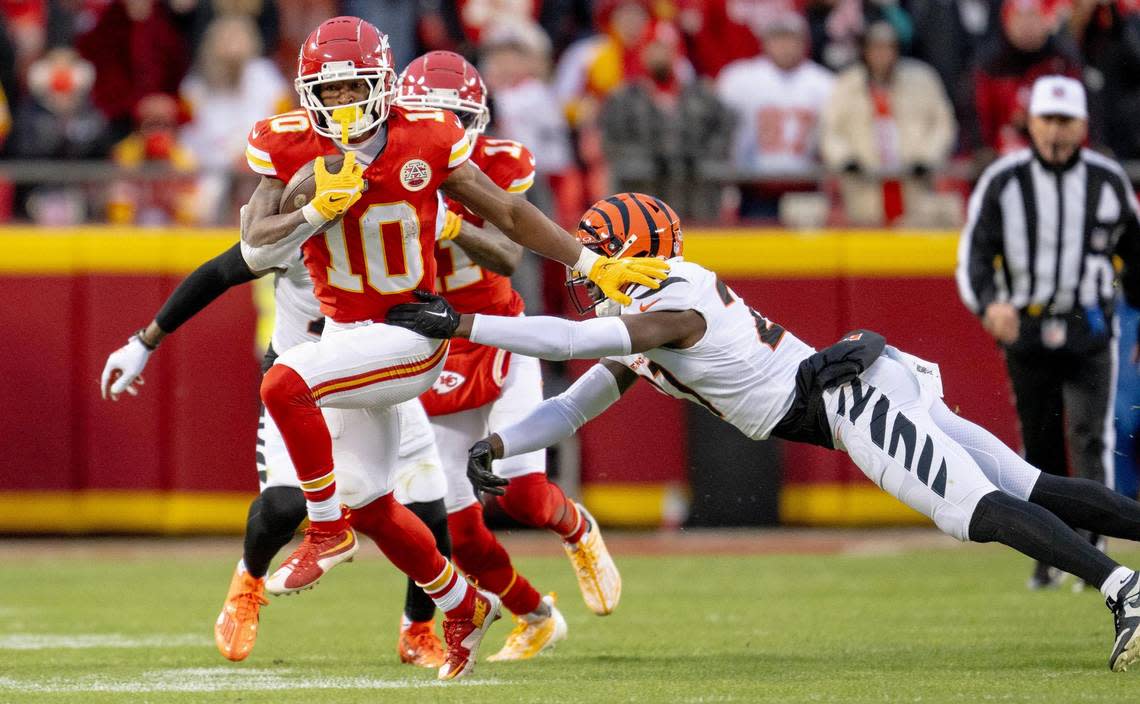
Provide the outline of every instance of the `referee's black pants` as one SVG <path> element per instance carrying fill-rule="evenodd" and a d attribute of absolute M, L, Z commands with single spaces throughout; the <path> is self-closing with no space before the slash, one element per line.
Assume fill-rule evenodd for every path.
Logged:
<path fill-rule="evenodd" d="M 1067 439 L 1074 475 L 1114 486 L 1114 468 L 1106 465 L 1114 450 L 1114 429 L 1113 425 L 1116 341 L 1114 337 L 1105 348 L 1097 352 L 1076 354 L 1063 349 L 1026 352 L 1006 350 L 1005 357 L 1014 393 L 1026 458 L 1029 463 L 1047 473 L 1065 476 L 1069 474 L 1066 447 Z"/>

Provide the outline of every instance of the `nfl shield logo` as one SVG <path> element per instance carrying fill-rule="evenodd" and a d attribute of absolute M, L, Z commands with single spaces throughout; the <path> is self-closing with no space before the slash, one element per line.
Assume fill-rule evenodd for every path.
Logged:
<path fill-rule="evenodd" d="M 403 186 L 410 191 L 418 191 L 424 189 L 430 181 L 432 172 L 430 166 L 424 161 L 420 159 L 412 159 L 405 163 L 402 168 L 400 174 L 400 179 Z"/>

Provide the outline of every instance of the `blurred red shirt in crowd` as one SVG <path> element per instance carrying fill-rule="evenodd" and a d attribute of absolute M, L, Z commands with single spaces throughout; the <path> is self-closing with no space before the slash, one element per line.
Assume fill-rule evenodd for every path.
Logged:
<path fill-rule="evenodd" d="M 1030 88 L 1039 76 L 1055 74 L 1080 78 L 1081 61 L 1075 49 L 1063 36 L 1054 34 L 1061 3 L 1050 0 L 1006 0 L 1002 8 L 1002 36 L 995 46 L 980 57 L 978 70 L 975 77 L 975 102 L 982 146 L 994 150 L 1000 156 L 1028 145 L 1026 129 Z"/>
<path fill-rule="evenodd" d="M 165 3 L 154 0 L 117 0 L 104 11 L 92 29 L 78 38 L 75 45 L 78 51 L 96 67 L 96 80 L 92 96 L 95 104 L 110 121 L 122 123 L 130 120 L 138 103 L 143 97 L 156 93 L 176 95 L 180 84 L 188 69 L 190 53 L 183 38 L 176 29 Z"/>

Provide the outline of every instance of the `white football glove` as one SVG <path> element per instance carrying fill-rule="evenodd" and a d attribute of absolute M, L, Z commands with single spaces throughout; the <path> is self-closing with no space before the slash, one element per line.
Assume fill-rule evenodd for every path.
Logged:
<path fill-rule="evenodd" d="M 131 395 L 138 396 L 138 387 L 145 383 L 141 375 L 152 352 L 144 345 L 136 333 L 128 340 L 127 344 L 113 352 L 108 358 L 101 376 L 101 391 L 104 399 L 118 400 L 118 395 L 125 391 Z"/>

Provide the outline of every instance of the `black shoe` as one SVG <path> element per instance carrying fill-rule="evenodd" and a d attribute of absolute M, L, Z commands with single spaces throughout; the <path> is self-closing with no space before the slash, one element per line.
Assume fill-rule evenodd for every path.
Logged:
<path fill-rule="evenodd" d="M 1064 573 L 1058 569 L 1040 561 L 1036 563 L 1033 573 L 1027 583 L 1027 588 L 1031 590 L 1040 590 L 1057 588 L 1060 584 L 1064 577 Z"/>
<path fill-rule="evenodd" d="M 1106 605 L 1113 611 L 1116 640 L 1108 663 L 1111 670 L 1115 672 L 1125 672 L 1128 666 L 1140 659 L 1140 574 L 1134 572 L 1132 576 L 1119 591 L 1116 598 L 1106 600 Z"/>

